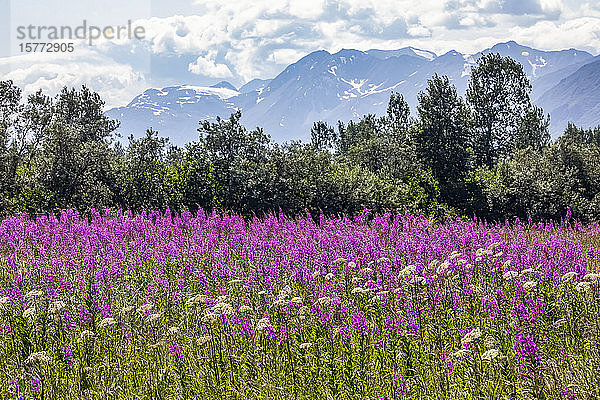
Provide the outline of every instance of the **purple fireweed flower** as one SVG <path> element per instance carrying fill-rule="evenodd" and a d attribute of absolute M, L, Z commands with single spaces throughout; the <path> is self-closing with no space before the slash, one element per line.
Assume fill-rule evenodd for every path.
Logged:
<path fill-rule="evenodd" d="M 561 393 L 561 398 L 564 400 L 577 400 L 577 397 L 569 388 L 565 388 Z"/>
<path fill-rule="evenodd" d="M 406 384 L 404 376 L 400 373 L 396 373 L 394 374 L 393 375 L 393 389 L 395 394 L 407 394 L 409 391 Z"/>
<path fill-rule="evenodd" d="M 34 398 L 37 397 L 40 391 L 40 382 L 35 378 L 34 378 L 31 383 L 31 391 L 32 395 Z"/>
<path fill-rule="evenodd" d="M 9 383 L 9 392 L 11 396 L 11 398 L 15 398 L 22 399 L 23 397 L 22 393 L 20 391 L 19 385 L 17 381 L 15 380 L 11 380 L 7 383 Z"/>
<path fill-rule="evenodd" d="M 522 370 L 519 376 L 523 379 L 534 379 L 538 377 L 542 368 L 542 360 L 539 354 L 537 346 L 530 335 L 517 332 L 513 341 L 514 348 L 520 363 Z"/>
<path fill-rule="evenodd" d="M 73 355 L 72 351 L 70 347 L 65 345 L 64 347 L 63 345 L 63 354 L 65 362 L 70 365 L 73 363 Z"/>
<path fill-rule="evenodd" d="M 173 358 L 177 360 L 179 360 L 183 358 L 183 353 L 177 342 L 173 341 L 172 341 L 169 346 L 170 352 Z"/>

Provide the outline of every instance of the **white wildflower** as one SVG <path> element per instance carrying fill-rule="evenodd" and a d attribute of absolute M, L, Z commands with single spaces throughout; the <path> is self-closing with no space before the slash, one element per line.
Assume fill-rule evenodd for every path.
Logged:
<path fill-rule="evenodd" d="M 121 311 L 122 314 L 127 314 L 134 310 L 135 308 L 132 306 L 126 306 L 122 308 Z"/>
<path fill-rule="evenodd" d="M 62 312 L 66 307 L 66 304 L 62 301 L 55 301 L 49 304 L 49 312 L 52 314 L 58 314 Z"/>
<path fill-rule="evenodd" d="M 482 333 L 480 329 L 478 328 L 474 328 L 464 336 L 461 340 L 461 344 L 464 346 L 468 344 L 481 337 Z"/>
<path fill-rule="evenodd" d="M 198 294 L 194 296 L 193 296 L 186 301 L 186 306 L 190 307 L 198 304 L 205 303 L 207 298 L 207 296 L 202 294 Z"/>
<path fill-rule="evenodd" d="M 576 290 L 580 292 L 583 292 L 588 291 L 591 287 L 591 283 L 589 282 L 579 282 L 575 287 Z"/>
<path fill-rule="evenodd" d="M 481 355 L 482 360 L 492 361 L 493 360 L 499 356 L 500 354 L 499 350 L 492 348 L 483 353 L 482 357 Z"/>
<path fill-rule="evenodd" d="M 503 274 L 503 278 L 506 280 L 510 280 L 515 278 L 519 276 L 519 273 L 515 271 L 509 270 L 511 271 L 508 271 Z"/>
<path fill-rule="evenodd" d="M 537 284 L 537 282 L 535 281 L 528 281 L 523 284 L 523 288 L 528 291 L 530 291 L 536 288 Z"/>
<path fill-rule="evenodd" d="M 490 349 L 494 347 L 497 343 L 496 339 L 493 336 L 489 335 L 485 337 L 484 344 L 484 345 L 486 349 Z"/>
<path fill-rule="evenodd" d="M 307 349 L 311 347 L 312 345 L 312 343 L 308 342 L 307 343 L 303 343 L 299 345 L 300 349 Z"/>
<path fill-rule="evenodd" d="M 562 279 L 563 282 L 568 282 L 572 280 L 577 274 L 577 273 L 572 271 L 564 274 L 561 279 Z"/>
<path fill-rule="evenodd" d="M 390 259 L 386 257 L 382 257 L 378 259 L 377 262 L 390 262 Z"/>
<path fill-rule="evenodd" d="M 26 361 L 28 363 L 48 363 L 52 360 L 51 359 L 46 351 L 39 351 L 41 352 L 37 352 L 30 354 Z"/>
<path fill-rule="evenodd" d="M 146 303 L 142 305 L 137 309 L 137 311 L 138 313 L 143 314 L 149 312 L 153 307 L 154 306 L 150 303 Z"/>
<path fill-rule="evenodd" d="M 27 308 L 23 313 L 23 318 L 27 319 L 31 319 L 35 318 L 36 313 L 36 309 L 35 306 L 34 306 Z"/>
<path fill-rule="evenodd" d="M 83 330 L 79 335 L 78 338 L 78 342 L 83 343 L 91 341 L 95 338 L 95 334 L 91 331 L 87 330 Z"/>
<path fill-rule="evenodd" d="M 265 317 L 261 319 L 257 322 L 256 329 L 258 332 L 261 332 L 266 329 L 271 328 L 272 328 L 272 326 L 268 318 L 266 317 Z"/>
<path fill-rule="evenodd" d="M 263 290 L 264 291 L 259 291 L 257 294 L 260 296 L 266 295 L 267 293 L 267 292 Z"/>
<path fill-rule="evenodd" d="M 154 314 L 150 314 L 149 319 L 148 317 L 149 322 L 154 322 L 160 318 L 162 316 L 161 313 L 152 313 Z"/>
<path fill-rule="evenodd" d="M 287 285 L 279 291 L 279 298 L 282 299 L 286 299 L 291 296 L 292 292 L 292 290 L 289 285 Z"/>
<path fill-rule="evenodd" d="M 589 273 L 585 275 L 583 279 L 586 281 L 595 281 L 600 280 L 600 273 Z"/>
<path fill-rule="evenodd" d="M 535 274 L 537 271 L 535 269 L 531 268 L 528 268 L 521 271 L 520 274 L 522 276 L 529 274 Z"/>
<path fill-rule="evenodd" d="M 461 349 L 452 354 L 452 356 L 455 358 L 463 358 L 469 352 L 465 349 Z"/>
<path fill-rule="evenodd" d="M 373 272 L 374 271 L 370 268 L 368 267 L 361 270 L 361 272 L 362 274 L 367 275 L 371 275 Z"/>
<path fill-rule="evenodd" d="M 241 284 L 243 281 L 240 279 L 232 279 L 228 281 L 229 286 L 230 285 Z"/>
<path fill-rule="evenodd" d="M 440 264 L 436 271 L 438 275 L 442 275 L 447 271 L 449 266 L 449 262 L 448 261 L 444 261 L 444 262 Z"/>
<path fill-rule="evenodd" d="M 503 256 L 504 255 L 503 251 L 499 251 L 499 252 L 494 254 L 494 257 L 498 258 Z"/>
<path fill-rule="evenodd" d="M 43 292 L 40 290 L 31 290 L 25 294 L 25 298 L 29 301 L 30 301 L 36 298 L 43 296 Z"/>
<path fill-rule="evenodd" d="M 325 277 L 325 281 L 332 281 L 334 278 L 334 274 L 332 273 L 328 273 Z"/>
<path fill-rule="evenodd" d="M 104 328 L 108 326 L 113 326 L 117 323 L 116 322 L 114 318 L 107 317 L 109 318 L 105 318 L 102 320 L 101 321 L 98 326 L 101 328 Z"/>
<path fill-rule="evenodd" d="M 176 336 L 179 332 L 179 327 L 175 326 L 171 326 L 170 328 L 169 326 L 168 333 L 169 335 Z"/>
<path fill-rule="evenodd" d="M 355 269 L 356 267 L 356 263 L 352 261 L 351 260 L 348 264 L 348 268 L 351 269 Z"/>
<path fill-rule="evenodd" d="M 290 301 L 295 304 L 301 305 L 302 303 L 303 305 L 303 301 L 302 298 L 298 297 L 293 297 Z"/>
<path fill-rule="evenodd" d="M 228 303 L 224 302 L 219 302 L 212 307 L 212 310 L 215 314 L 220 315 L 230 315 L 234 314 L 234 310 L 232 306 Z"/>
<path fill-rule="evenodd" d="M 212 339 L 212 336 L 210 335 L 203 335 L 196 340 L 197 344 L 201 346 L 202 345 L 208 342 Z"/>
<path fill-rule="evenodd" d="M 215 324 L 218 322 L 219 318 L 219 316 L 211 312 L 207 312 L 202 318 L 202 322 L 205 323 L 211 324 Z"/>
<path fill-rule="evenodd" d="M 304 315 L 304 314 L 308 313 L 309 309 L 308 307 L 304 306 L 302 306 L 298 311 L 298 312 L 300 315 Z"/>
<path fill-rule="evenodd" d="M 400 272 L 400 276 L 402 277 L 406 277 L 410 275 L 412 275 L 416 273 L 417 269 L 415 265 L 408 265 L 408 266 L 401 270 Z"/>
<path fill-rule="evenodd" d="M 483 248 L 478 248 L 476 251 L 476 257 L 481 257 L 484 253 L 485 249 Z"/>
<path fill-rule="evenodd" d="M 279 298 L 273 302 L 273 305 L 277 307 L 283 307 L 287 305 L 288 304 L 286 300 Z"/>
<path fill-rule="evenodd" d="M 369 293 L 369 290 L 361 287 L 356 287 L 352 289 L 351 294 L 357 295 L 358 294 L 362 294 Z"/>
<path fill-rule="evenodd" d="M 315 302 L 318 304 L 325 307 L 330 305 L 332 301 L 330 297 L 325 296 L 320 298 Z"/>
<path fill-rule="evenodd" d="M 500 242 L 495 242 L 488 245 L 487 250 L 493 250 L 499 246 L 500 244 Z"/>
<path fill-rule="evenodd" d="M 240 313 L 251 312 L 252 310 L 252 308 L 250 306 L 246 305 L 242 305 L 241 307 L 240 305 L 239 311 Z"/>
<path fill-rule="evenodd" d="M 226 295 L 220 295 L 222 296 L 218 296 L 215 300 L 215 303 L 221 303 L 228 302 L 228 296 Z"/>

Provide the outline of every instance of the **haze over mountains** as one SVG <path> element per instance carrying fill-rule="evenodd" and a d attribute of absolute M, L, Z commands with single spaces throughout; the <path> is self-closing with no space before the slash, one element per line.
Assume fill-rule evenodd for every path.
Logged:
<path fill-rule="evenodd" d="M 426 87 L 427 80 L 436 73 L 448 76 L 462 96 L 466 91 L 471 68 L 482 54 L 492 52 L 512 57 L 522 65 L 533 86 L 532 101 L 551 115 L 551 133 L 554 138 L 560 135 L 569 121 L 584 127 L 600 125 L 600 58 L 581 50 L 543 51 L 520 45 L 512 41 L 498 44 L 479 53 L 466 55 L 453 51 L 438 56 L 432 52 L 409 47 L 396 50 L 374 50 L 362 51 L 345 49 L 333 54 L 326 51 L 315 51 L 289 66 L 271 80 L 254 79 L 238 89 L 226 81 L 210 87 L 183 85 L 148 90 L 133 99 L 128 105 L 106 111 L 109 116 L 121 121 L 119 134 L 141 136 L 148 127 L 153 128 L 176 144 L 181 145 L 197 138 L 198 120 L 213 120 L 218 116 L 225 118 L 237 109 L 242 109 L 244 124 L 250 128 L 261 126 L 276 142 L 308 138 L 313 121 L 323 120 L 333 124 L 340 120 L 358 119 L 368 113 L 383 115 L 391 92 L 395 91 L 403 94 L 411 107 L 412 114 L 416 116 L 417 94 Z"/>

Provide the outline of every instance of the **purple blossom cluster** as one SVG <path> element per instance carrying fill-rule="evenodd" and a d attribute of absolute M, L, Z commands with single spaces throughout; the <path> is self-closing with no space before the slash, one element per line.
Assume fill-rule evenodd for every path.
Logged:
<path fill-rule="evenodd" d="M 569 223 L 520 223 L 492 225 L 479 221 L 448 218 L 442 224 L 429 221 L 425 216 L 408 214 L 371 216 L 366 212 L 356 218 L 288 218 L 280 214 L 249 221 L 237 216 L 185 212 L 180 215 L 150 211 L 135 215 L 129 212 L 93 213 L 88 219 L 71 210 L 55 216 L 7 218 L 0 223 L 0 349 L 11 357 L 0 362 L 3 371 L 12 371 L 6 396 L 21 396 L 19 387 L 29 387 L 33 396 L 44 391 L 44 374 L 76 374 L 80 387 L 90 386 L 98 363 L 115 364 L 126 352 L 143 358 L 158 353 L 163 361 L 181 366 L 194 361 L 198 380 L 211 376 L 210 372 L 237 368 L 251 380 L 253 369 L 262 369 L 263 377 L 285 364 L 291 367 L 275 377 L 301 385 L 295 374 L 318 377 L 328 371 L 333 377 L 327 391 L 363 390 L 386 399 L 425 392 L 423 374 L 444 374 L 435 389 L 448 394 L 471 373 L 481 381 L 492 380 L 509 392 L 515 385 L 547 391 L 565 387 L 574 376 L 548 379 L 548 371 L 560 364 L 559 343 L 573 351 L 573 343 L 593 343 L 594 312 L 598 312 L 599 255 L 594 238 L 600 237 L 600 227 Z M 593 314 L 576 316 L 572 311 L 584 306 Z M 191 390 L 187 380 L 180 379 L 182 390 Z M 583 318 L 584 325 L 575 324 L 574 318 Z"/>

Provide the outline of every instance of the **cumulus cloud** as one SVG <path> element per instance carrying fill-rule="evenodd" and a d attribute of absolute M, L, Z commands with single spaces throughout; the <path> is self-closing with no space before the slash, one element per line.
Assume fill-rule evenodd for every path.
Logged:
<path fill-rule="evenodd" d="M 195 74 L 202 75 L 215 78 L 228 78 L 233 76 L 228 66 L 222 63 L 216 63 L 215 58 L 214 60 L 215 54 L 214 52 L 208 52 L 208 56 L 199 56 L 194 62 L 189 64 L 188 69 L 191 72 Z"/>
<path fill-rule="evenodd" d="M 533 46 L 546 49 L 563 48 L 578 48 L 596 53 L 600 47 L 600 18 L 588 17 L 582 17 L 563 22 L 549 21 L 541 21 L 530 27 L 525 28 L 517 27 L 512 30 L 513 34 L 524 42 L 531 43 Z"/>
<path fill-rule="evenodd" d="M 133 69 L 130 65 L 120 64 L 92 49 L 80 48 L 78 52 L 68 53 L 33 53 L 17 56 L 0 58 L 0 72 L 2 79 L 11 80 L 23 89 L 25 96 L 35 92 L 40 89 L 45 93 L 51 95 L 57 94 L 64 86 L 77 88 L 84 84 L 95 91 L 101 93 L 106 103 L 107 108 L 125 104 L 148 86 L 144 74 Z"/>
<path fill-rule="evenodd" d="M 600 6 L 594 1 L 558 0 L 405 0 L 284 0 L 276 2 L 269 0 L 202 0 L 185 2 L 177 1 L 177 15 L 169 15 L 166 4 L 156 8 L 161 16 L 136 19 L 133 24 L 145 26 L 145 40 L 99 40 L 96 46 L 77 51 L 74 55 L 41 60 L 35 55 L 19 58 L 0 59 L 0 70 L 28 88 L 38 85 L 50 89 L 66 84 L 85 83 L 95 87 L 111 102 L 130 100 L 143 85 L 154 86 L 181 83 L 210 84 L 219 79 L 227 79 L 237 86 L 254 78 L 270 78 L 311 51 L 323 49 L 334 52 L 346 47 L 364 50 L 373 48 L 392 49 L 410 45 L 441 53 L 454 49 L 466 53 L 473 53 L 502 41 L 515 40 L 523 44 L 546 49 L 577 47 L 596 53 L 600 50 Z"/>

